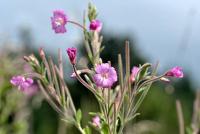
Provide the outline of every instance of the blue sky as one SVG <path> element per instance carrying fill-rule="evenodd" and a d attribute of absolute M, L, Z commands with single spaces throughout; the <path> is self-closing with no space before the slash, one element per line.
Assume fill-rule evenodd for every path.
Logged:
<path fill-rule="evenodd" d="M 154 62 L 160 60 L 161 68 L 166 69 L 175 65 L 183 66 L 186 71 L 192 74 L 191 76 L 194 80 L 196 87 L 200 87 L 200 67 L 199 69 L 200 64 L 199 60 L 200 56 L 199 49 L 200 51 L 200 37 L 199 39 L 200 31 L 200 0 L 120 0 L 93 0 L 97 7 L 99 12 L 99 19 L 104 22 L 104 30 L 107 32 L 114 33 L 118 35 L 129 33 L 136 38 L 138 47 L 143 55 L 147 57 L 149 61 Z M 13 41 L 17 41 L 17 30 L 22 26 L 27 26 L 31 28 L 39 46 L 34 46 L 37 47 L 42 46 L 47 49 L 55 50 L 55 48 L 66 48 L 70 46 L 73 46 L 79 42 L 81 38 L 81 31 L 78 29 L 70 25 L 68 27 L 68 33 L 63 35 L 55 35 L 51 29 L 50 21 L 50 17 L 52 14 L 52 10 L 57 9 L 64 9 L 70 18 L 70 19 L 82 22 L 83 9 L 86 9 L 89 0 L 15 0 L 0 0 L 0 35 L 8 35 Z"/>

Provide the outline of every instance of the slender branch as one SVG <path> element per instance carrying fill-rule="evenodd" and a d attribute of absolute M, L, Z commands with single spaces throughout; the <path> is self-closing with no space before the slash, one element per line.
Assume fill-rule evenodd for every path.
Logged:
<path fill-rule="evenodd" d="M 127 88 L 129 89 L 127 89 L 129 93 L 129 99 L 131 96 L 131 84 L 129 80 L 130 78 L 130 54 L 129 41 L 126 41 L 125 44 L 125 55 L 126 59 L 125 57 L 126 63 L 126 76 L 128 80 L 127 83 Z"/>
<path fill-rule="evenodd" d="M 108 120 L 109 130 L 111 134 L 111 127 L 109 115 L 110 111 L 109 113 L 110 105 L 110 89 L 107 89 L 108 93 L 107 97 L 108 96 L 107 98 L 108 100 L 107 99 L 108 103 L 107 101 L 108 105 L 107 114 Z"/>
<path fill-rule="evenodd" d="M 88 83 L 83 80 L 77 72 L 77 70 L 74 64 L 73 66 L 73 70 L 76 75 L 76 77 L 80 83 L 81 83 L 95 95 L 95 97 L 96 97 L 105 103 L 104 100 L 105 99 L 101 99 L 103 98 L 97 93 L 93 87 L 91 87 Z"/>
<path fill-rule="evenodd" d="M 80 124 L 75 123 L 75 125 L 77 128 L 81 133 L 82 134 L 86 134 L 80 125 Z"/>
<path fill-rule="evenodd" d="M 62 56 L 62 52 L 60 48 L 58 50 L 58 59 L 59 67 L 61 78 L 65 77 L 63 75 L 63 65 Z"/>
<path fill-rule="evenodd" d="M 65 92 L 64 85 L 66 84 L 62 84 L 62 80 L 64 79 L 63 72 L 63 66 L 62 57 L 62 53 L 60 49 L 58 49 L 58 56 L 59 70 L 57 70 L 57 72 L 60 76 L 60 80 L 59 78 L 61 91 L 62 98 L 62 102 L 65 108 L 66 101 L 65 98 Z"/>
<path fill-rule="evenodd" d="M 48 79 L 50 82 L 51 83 L 52 83 L 52 79 L 50 69 L 49 64 L 47 60 L 45 55 L 40 55 L 43 62 L 47 71 Z"/>
<path fill-rule="evenodd" d="M 123 80 L 123 72 L 122 59 L 121 54 L 118 54 L 118 62 L 119 68 L 118 66 L 119 74 L 119 80 L 120 86 L 121 96 L 123 92 L 123 89 L 122 91 L 124 83 Z"/>
<path fill-rule="evenodd" d="M 117 120 L 116 117 L 117 119 L 116 114 L 116 104 L 114 102 L 114 108 L 113 106 L 114 110 L 114 115 L 113 113 L 114 117 L 114 125 L 113 123 L 114 127 L 114 134 L 116 134 L 116 127 L 117 129 L 116 124 L 117 126 L 116 121 Z"/>
<path fill-rule="evenodd" d="M 66 134 L 66 126 L 61 119 L 60 121 L 59 119 L 59 123 L 58 126 L 59 124 L 58 129 L 58 133 L 56 134 Z"/>
<path fill-rule="evenodd" d="M 181 104 L 182 103 L 178 100 L 176 100 L 176 105 L 177 113 L 179 124 L 179 134 L 184 134 L 184 122 L 182 109 Z"/>
<path fill-rule="evenodd" d="M 55 83 L 56 93 L 58 94 L 59 98 L 61 97 L 61 93 L 60 93 L 58 81 L 56 73 L 53 62 L 51 57 L 49 57 L 50 67 L 50 68 L 52 72 L 53 80 L 54 85 Z M 60 101 L 62 101 L 61 99 Z"/>
<path fill-rule="evenodd" d="M 55 65 L 55 69 L 57 73 L 60 78 L 61 86 L 62 84 L 64 89 L 66 92 L 68 93 L 66 93 L 69 99 L 70 103 L 71 106 L 74 113 L 74 115 L 76 115 L 76 111 L 72 98 L 68 89 L 66 85 L 65 84 L 64 79 L 61 78 L 58 67 L 56 66 Z"/>
<path fill-rule="evenodd" d="M 74 21 L 67 21 L 67 22 L 75 25 L 83 29 L 83 30 L 87 30 L 84 26 Z"/>
<path fill-rule="evenodd" d="M 132 93 L 131 100 L 131 102 L 129 106 L 127 114 L 125 120 L 128 116 L 129 118 L 129 114 L 136 112 L 139 107 L 147 94 L 149 89 L 151 86 L 151 85 L 153 82 L 158 80 L 164 76 L 164 74 L 160 76 L 153 78 L 156 74 L 156 71 L 158 66 L 158 62 L 157 62 L 154 69 L 153 69 L 152 73 L 152 77 L 153 79 L 148 80 L 142 83 L 141 85 L 135 84 L 134 87 L 133 91 L 137 91 L 136 90 L 141 88 L 147 84 L 149 84 L 149 85 L 146 90 L 140 97 L 136 103 L 134 108 L 132 109 L 131 109 L 134 102 L 134 93 Z M 140 83 L 139 81 L 138 83 Z"/>
<path fill-rule="evenodd" d="M 46 99 L 49 103 L 54 109 L 56 111 L 63 116 L 64 116 L 64 112 L 63 114 L 62 110 L 60 110 L 60 108 L 54 103 L 46 92 L 42 85 L 42 84 L 38 79 L 37 82 L 39 86 L 39 87 L 43 93 L 46 98 Z"/>
<path fill-rule="evenodd" d="M 192 124 L 193 134 L 195 134 L 199 133 L 200 128 L 199 127 L 199 121 L 200 121 L 199 117 L 200 103 L 200 92 L 198 91 L 196 92 L 196 96 L 193 106 L 193 111 Z"/>

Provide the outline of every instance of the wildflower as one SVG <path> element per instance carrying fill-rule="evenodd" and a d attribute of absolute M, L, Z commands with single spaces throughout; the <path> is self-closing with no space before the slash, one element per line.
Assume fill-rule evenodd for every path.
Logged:
<path fill-rule="evenodd" d="M 45 53 L 43 49 L 44 48 L 39 48 L 39 53 L 40 57 L 45 57 Z"/>
<path fill-rule="evenodd" d="M 139 70 L 139 67 L 135 66 L 132 68 L 130 79 L 132 83 L 133 82 L 134 82 L 136 78 L 137 74 Z"/>
<path fill-rule="evenodd" d="M 102 28 L 102 22 L 101 22 L 98 20 L 92 20 L 90 24 L 90 30 L 100 32 Z"/>
<path fill-rule="evenodd" d="M 73 48 L 69 48 L 66 50 L 71 63 L 72 64 L 74 65 L 76 61 L 76 57 L 77 49 L 72 47 Z"/>
<path fill-rule="evenodd" d="M 34 95 L 38 92 L 39 88 L 37 84 L 35 83 L 34 83 L 27 88 L 23 90 L 23 93 L 29 96 L 33 96 Z"/>
<path fill-rule="evenodd" d="M 56 33 L 65 33 L 66 31 L 65 25 L 67 24 L 68 19 L 64 12 L 65 11 L 60 10 L 57 10 L 53 11 L 53 17 L 51 17 L 51 20 L 52 28 L 55 32 Z"/>
<path fill-rule="evenodd" d="M 93 79 L 95 83 L 98 87 L 106 88 L 110 88 L 113 84 L 114 83 L 117 81 L 117 74 L 114 68 L 112 67 L 107 63 L 102 63 L 104 64 L 97 65 L 95 69 L 96 73 L 93 78 Z"/>
<path fill-rule="evenodd" d="M 97 127 L 100 127 L 100 120 L 99 116 L 94 116 L 96 117 L 92 118 L 92 124 Z"/>
<path fill-rule="evenodd" d="M 15 86 L 19 86 L 20 84 L 21 83 L 26 80 L 25 79 L 23 76 L 13 76 L 11 80 L 10 79 L 11 84 L 13 84 Z"/>
<path fill-rule="evenodd" d="M 33 83 L 33 79 L 31 78 L 25 78 L 24 76 L 18 75 L 20 76 L 13 76 L 10 81 L 12 85 L 17 86 L 19 90 L 24 91 L 30 87 Z"/>
<path fill-rule="evenodd" d="M 176 66 L 176 67 L 173 68 L 166 73 L 165 76 L 167 76 L 179 78 L 183 78 L 184 75 L 181 67 Z"/>

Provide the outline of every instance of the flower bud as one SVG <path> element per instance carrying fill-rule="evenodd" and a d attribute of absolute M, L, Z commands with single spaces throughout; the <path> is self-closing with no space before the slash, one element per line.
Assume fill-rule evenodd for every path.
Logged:
<path fill-rule="evenodd" d="M 95 6 L 91 3 L 89 3 L 88 8 L 88 17 L 91 22 L 93 20 L 96 19 L 97 15 L 97 11 Z"/>
<path fill-rule="evenodd" d="M 100 127 L 100 120 L 99 116 L 94 116 L 96 117 L 92 118 L 92 124 L 97 127 Z"/>
<path fill-rule="evenodd" d="M 45 57 L 45 53 L 43 49 L 44 48 L 39 48 L 39 53 L 40 57 L 43 57 L 41 58 Z"/>
<path fill-rule="evenodd" d="M 66 50 L 69 58 L 72 65 L 75 65 L 76 61 L 76 57 L 77 49 L 72 47 L 73 48 L 69 48 Z"/>
<path fill-rule="evenodd" d="M 102 22 L 98 20 L 92 20 L 90 24 L 90 30 L 100 32 L 102 28 Z"/>
<path fill-rule="evenodd" d="M 39 62 L 36 57 L 32 54 L 29 56 L 28 57 L 31 63 L 33 63 L 35 65 L 39 65 Z"/>
<path fill-rule="evenodd" d="M 137 74 L 139 70 L 139 67 L 135 66 L 132 68 L 130 79 L 132 83 L 133 82 L 134 82 L 136 78 Z"/>
<path fill-rule="evenodd" d="M 166 73 L 165 76 L 175 77 L 176 78 L 183 78 L 184 75 L 181 67 L 176 66 L 176 67 L 173 68 Z"/>

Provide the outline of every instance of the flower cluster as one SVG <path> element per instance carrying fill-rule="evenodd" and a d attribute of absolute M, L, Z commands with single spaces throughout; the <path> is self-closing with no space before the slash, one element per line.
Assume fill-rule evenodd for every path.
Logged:
<path fill-rule="evenodd" d="M 34 82 L 32 78 L 26 78 L 23 76 L 19 75 L 17 76 L 13 76 L 10 81 L 11 84 L 18 87 L 19 90 L 26 94 L 31 96 L 35 94 L 36 93 L 38 89 L 37 84 L 34 84 Z"/>
<path fill-rule="evenodd" d="M 33 79 L 29 78 L 25 78 L 25 77 L 20 75 L 18 76 L 13 76 L 11 80 L 10 79 L 11 84 L 15 85 L 13 86 L 18 86 L 18 89 L 23 91 L 24 90 L 25 90 L 33 84 Z"/>
<path fill-rule="evenodd" d="M 174 67 L 162 75 L 156 76 L 156 67 L 154 67 L 150 64 L 146 63 L 138 67 L 134 65 L 131 71 L 130 68 L 130 54 L 129 43 L 125 42 L 125 64 L 123 65 L 121 53 L 118 56 L 118 70 L 111 66 L 110 61 L 103 62 L 100 54 L 103 49 L 101 45 L 103 39 L 100 32 L 102 29 L 102 22 L 97 19 L 96 7 L 89 5 L 88 10 L 89 29 L 84 27 L 87 23 L 83 25 L 68 19 L 67 15 L 61 10 L 55 10 L 51 19 L 52 29 L 57 33 L 64 33 L 67 31 L 66 24 L 70 23 L 82 28 L 84 32 L 84 41 L 88 57 L 89 57 L 90 66 L 80 70 L 77 70 L 78 66 L 76 62 L 77 58 L 77 49 L 73 47 L 66 50 L 68 57 L 73 69 L 71 77 L 75 78 L 90 91 L 91 91 L 98 101 L 100 111 L 96 113 L 92 113 L 93 116 L 91 126 L 96 127 L 99 132 L 106 131 L 105 133 L 112 134 L 122 133 L 126 123 L 133 119 L 138 115 L 137 110 L 147 94 L 152 83 L 156 81 L 163 80 L 168 77 L 182 78 L 184 75 L 181 67 Z M 33 55 L 24 58 L 33 68 L 39 87 L 53 108 L 65 118 L 66 122 L 70 122 L 76 126 L 82 134 L 89 134 L 88 128 L 82 128 L 81 123 L 82 114 L 80 109 L 76 109 L 73 101 L 64 79 L 61 51 L 59 49 L 58 63 L 59 65 L 54 64 L 51 58 L 47 59 L 44 52 L 41 48 L 39 51 L 41 62 Z M 22 91 L 30 91 L 30 88 L 33 84 L 33 78 L 26 78 L 20 75 L 21 76 L 14 76 L 10 81 L 13 85 L 18 87 Z M 88 22 L 85 19 L 84 22 Z"/>
<path fill-rule="evenodd" d="M 139 69 L 139 67 L 135 66 L 132 68 L 130 79 L 133 83 L 134 82 L 138 73 Z"/>

